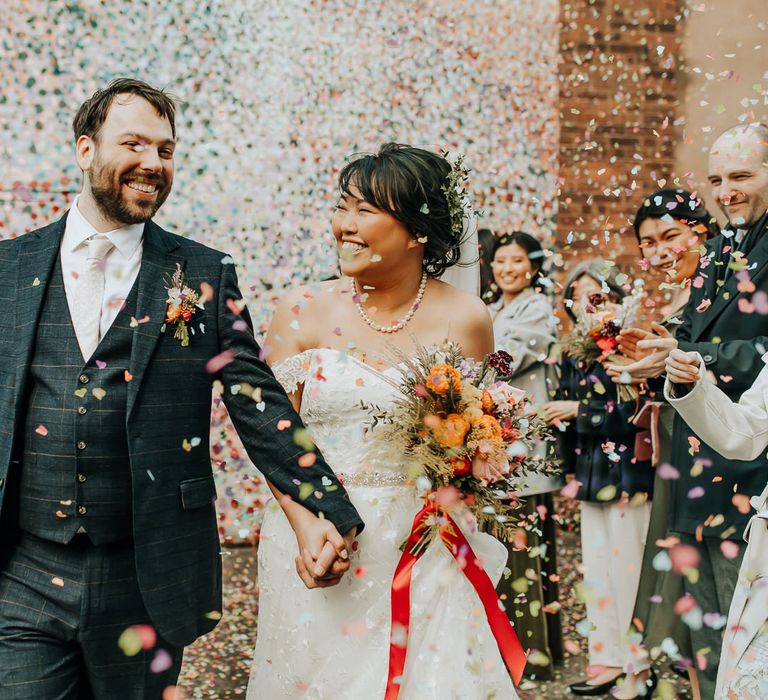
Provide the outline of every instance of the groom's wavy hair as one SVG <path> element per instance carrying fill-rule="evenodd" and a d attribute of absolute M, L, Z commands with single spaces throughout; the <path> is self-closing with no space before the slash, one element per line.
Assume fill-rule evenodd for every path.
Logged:
<path fill-rule="evenodd" d="M 445 158 L 428 150 L 404 144 L 386 143 L 380 147 L 377 154 L 357 154 L 341 171 L 339 177 L 339 192 L 354 197 L 349 188 L 356 187 L 365 201 L 399 221 L 415 239 L 425 239 L 423 268 L 429 277 L 439 277 L 445 270 L 459 262 L 461 240 L 453 231 L 449 207 L 444 191 L 451 166 Z"/>
<path fill-rule="evenodd" d="M 98 132 L 105 121 L 111 106 L 117 96 L 123 94 L 129 94 L 138 96 L 149 102 L 157 111 L 160 116 L 168 119 L 174 139 L 176 135 L 175 124 L 176 104 L 173 96 L 140 80 L 132 78 L 118 78 L 113 80 L 104 88 L 98 90 L 80 106 L 73 120 L 73 128 L 75 140 L 84 135 L 98 141 Z"/>

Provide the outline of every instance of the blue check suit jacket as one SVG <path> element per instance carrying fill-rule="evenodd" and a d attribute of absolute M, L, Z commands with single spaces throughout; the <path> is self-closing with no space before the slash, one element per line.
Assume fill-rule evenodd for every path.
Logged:
<path fill-rule="evenodd" d="M 364 525 L 344 489 L 320 454 L 312 467 L 299 467 L 298 460 L 306 452 L 293 440 L 293 430 L 303 427 L 284 391 L 262 359 L 247 309 L 237 310 L 241 297 L 232 258 L 193 241 L 168 233 L 150 220 L 145 226 L 143 256 L 138 281 L 137 313 L 131 352 L 125 426 L 131 467 L 134 547 L 138 580 L 146 608 L 158 631 L 170 642 L 183 646 L 215 627 L 221 608 L 221 570 L 209 442 L 212 383 L 218 379 L 224 386 L 224 399 L 238 433 L 252 461 L 272 484 L 295 499 L 309 491 L 301 503 L 332 521 L 341 533 Z M 15 515 L 29 369 L 40 309 L 65 228 L 66 216 L 54 224 L 13 239 L 0 241 L 0 556 L 8 556 L 15 543 Z M 163 329 L 167 300 L 167 279 L 181 265 L 187 285 L 198 290 L 205 281 L 213 287 L 213 297 L 192 321 L 195 332 L 188 347 L 182 347 L 171 327 Z M 205 368 L 209 360 L 225 351 L 233 359 L 213 375 Z M 262 402 L 254 401 L 247 391 L 232 392 L 235 385 L 259 388 Z M 183 449 L 183 442 L 200 437 L 197 447 Z M 278 421 L 289 421 L 293 429 L 277 430 Z"/>

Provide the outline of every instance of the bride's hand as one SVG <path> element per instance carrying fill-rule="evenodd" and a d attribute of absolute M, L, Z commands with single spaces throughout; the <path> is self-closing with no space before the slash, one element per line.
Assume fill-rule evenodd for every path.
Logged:
<path fill-rule="evenodd" d="M 349 553 L 352 549 L 355 531 L 352 530 L 342 536 L 330 521 L 322 520 L 308 511 L 297 517 L 291 518 L 291 523 L 297 538 L 299 553 L 295 560 L 298 575 L 308 588 L 321 588 L 336 585 L 350 566 Z"/>

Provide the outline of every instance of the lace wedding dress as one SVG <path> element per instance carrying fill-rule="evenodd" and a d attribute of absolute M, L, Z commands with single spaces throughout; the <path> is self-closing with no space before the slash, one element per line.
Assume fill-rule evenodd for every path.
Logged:
<path fill-rule="evenodd" d="M 295 537 L 282 511 L 273 503 L 263 522 L 258 556 L 259 612 L 256 648 L 247 695 L 248 700 L 295 698 L 305 700 L 383 700 L 387 680 L 390 636 L 390 584 L 401 553 L 400 548 L 421 505 L 413 487 L 407 485 L 397 453 L 372 459 L 368 416 L 360 402 L 388 409 L 397 392 L 382 375 L 397 376 L 397 367 L 380 372 L 341 351 L 315 348 L 275 365 L 274 372 L 289 393 L 304 383 L 301 417 L 325 458 L 342 479 L 367 527 L 358 538 L 359 547 L 351 556 L 351 567 L 338 586 L 308 591 L 295 573 L 294 558 L 298 552 Z M 518 698 L 489 627 L 479 598 L 443 544 L 435 542 L 414 567 L 411 592 L 411 619 L 407 657 L 400 693 L 400 700 L 510 700 Z M 484 533 L 464 533 L 494 583 L 498 581 L 506 562 L 506 547 Z"/>

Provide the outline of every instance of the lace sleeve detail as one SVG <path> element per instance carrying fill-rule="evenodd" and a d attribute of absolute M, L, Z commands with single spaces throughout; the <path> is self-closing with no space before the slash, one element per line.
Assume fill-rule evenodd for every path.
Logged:
<path fill-rule="evenodd" d="M 280 383 L 288 394 L 296 392 L 301 384 L 304 384 L 308 376 L 312 351 L 306 350 L 298 354 L 289 357 L 275 364 L 271 368 L 276 378 Z"/>

